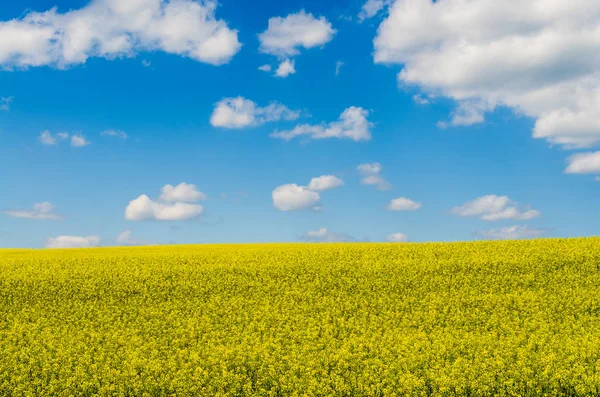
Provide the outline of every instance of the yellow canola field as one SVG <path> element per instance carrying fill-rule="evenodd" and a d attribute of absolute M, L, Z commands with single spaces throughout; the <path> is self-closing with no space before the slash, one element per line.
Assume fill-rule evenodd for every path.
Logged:
<path fill-rule="evenodd" d="M 175 246 L 68 250 L 0 250 L 0 396 L 459 396 L 600 396 L 600 238 L 497 242 L 405 244 L 291 244 Z"/>

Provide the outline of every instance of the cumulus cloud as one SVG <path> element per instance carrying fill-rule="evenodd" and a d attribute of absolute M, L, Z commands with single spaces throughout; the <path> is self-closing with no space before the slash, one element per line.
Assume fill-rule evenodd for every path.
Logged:
<path fill-rule="evenodd" d="M 408 238 L 406 234 L 402 233 L 392 233 L 387 236 L 387 241 L 392 242 L 407 242 L 408 240 Z"/>
<path fill-rule="evenodd" d="M 366 163 L 358 165 L 357 169 L 358 172 L 361 177 L 361 183 L 365 185 L 369 185 L 374 186 L 379 190 L 384 191 L 391 189 L 391 185 L 381 176 L 382 167 L 380 163 Z"/>
<path fill-rule="evenodd" d="M 332 39 L 336 32 L 331 23 L 324 17 L 315 17 L 311 14 L 303 10 L 294 14 L 290 14 L 286 17 L 273 17 L 269 19 L 267 30 L 258 35 L 260 43 L 260 52 L 275 56 L 282 61 L 274 74 L 279 77 L 286 77 L 291 74 L 295 73 L 294 61 L 289 58 L 299 55 L 301 49 L 310 49 L 316 47 L 322 47 Z"/>
<path fill-rule="evenodd" d="M 117 130 L 107 130 L 103 132 L 102 131 L 101 136 L 105 136 L 116 137 L 124 140 L 128 138 L 128 136 L 125 132 Z"/>
<path fill-rule="evenodd" d="M 144 194 L 129 202 L 125 211 L 125 219 L 132 221 L 158 220 L 163 221 L 180 221 L 192 219 L 200 215 L 205 210 L 202 205 L 193 203 L 207 198 L 205 194 L 197 190 L 195 186 L 190 184 L 182 183 L 176 186 L 166 185 L 161 189 L 161 195 L 158 200 L 153 200 Z"/>
<path fill-rule="evenodd" d="M 207 195 L 197 189 L 196 185 L 184 183 L 180 183 L 179 185 L 175 186 L 168 184 L 164 186 L 161 190 L 161 194 L 160 199 L 166 202 L 195 202 L 207 199 Z"/>
<path fill-rule="evenodd" d="M 10 111 L 10 109 L 11 105 L 14 100 L 14 97 L 10 96 L 11 97 L 1 97 L 0 100 L 0 110 L 3 111 Z"/>
<path fill-rule="evenodd" d="M 521 225 L 479 231 L 475 233 L 475 236 L 480 238 L 487 239 L 496 239 L 507 240 L 520 239 L 537 238 L 542 236 L 548 232 L 544 229 L 532 228 L 527 226 Z"/>
<path fill-rule="evenodd" d="M 281 211 L 287 211 L 300 210 L 315 206 L 320 202 L 320 195 L 316 192 L 311 190 L 304 186 L 299 186 L 296 184 L 287 184 L 278 187 L 272 191 L 272 195 L 273 203 L 276 208 Z"/>
<path fill-rule="evenodd" d="M 8 69 L 47 66 L 62 68 L 85 63 L 88 58 L 95 57 L 110 59 L 135 56 L 139 51 L 161 51 L 186 57 L 202 62 L 215 65 L 226 63 L 241 49 L 236 30 L 230 29 L 225 21 L 216 19 L 215 12 L 218 3 L 213 0 L 200 2 L 191 0 L 139 0 L 133 1 L 111 0 L 96 0 L 81 8 L 62 13 L 55 8 L 42 12 L 29 12 L 21 17 L 0 23 L 0 66 Z"/>
<path fill-rule="evenodd" d="M 12 210 L 4 211 L 5 214 L 11 217 L 18 218 L 26 219 L 47 220 L 56 220 L 64 218 L 54 212 L 55 206 L 49 202 L 41 202 L 34 205 L 32 210 Z"/>
<path fill-rule="evenodd" d="M 502 105 L 536 120 L 532 136 L 569 148 L 589 146 L 600 143 L 600 31 L 600 3 L 595 1 L 448 0 L 435 2 L 431 0 L 396 0 L 389 10 L 389 14 L 379 27 L 374 43 L 374 61 L 379 63 L 404 65 L 397 79 L 401 85 L 416 85 L 425 92 L 448 97 L 455 100 L 458 106 L 450 121 L 441 124 L 466 125 L 483 122 L 486 114 Z"/>
<path fill-rule="evenodd" d="M 589 174 L 600 173 L 600 151 L 596 151 L 598 152 L 579 153 L 569 157 L 568 162 L 568 166 L 565 171 L 565 173 L 570 174 Z"/>
<path fill-rule="evenodd" d="M 326 228 L 322 228 L 315 231 L 310 231 L 303 235 L 298 237 L 299 240 L 309 242 L 352 242 L 357 241 L 357 239 L 347 234 L 343 234 L 335 233 L 330 231 Z"/>
<path fill-rule="evenodd" d="M 71 135 L 65 132 L 58 133 L 53 135 L 51 132 L 46 130 L 41 133 L 38 139 L 44 145 L 49 146 L 53 146 L 58 144 L 62 139 L 62 141 L 70 139 L 70 145 L 76 148 L 83 147 L 92 144 L 80 133 Z"/>
<path fill-rule="evenodd" d="M 267 64 L 265 64 L 258 67 L 258 70 L 266 72 L 271 72 L 272 68 L 271 65 Z"/>
<path fill-rule="evenodd" d="M 367 0 L 363 5 L 358 15 L 358 21 L 362 22 L 366 19 L 372 18 L 372 17 L 376 16 L 379 12 L 392 3 L 392 0 Z"/>
<path fill-rule="evenodd" d="M 138 240 L 132 237 L 132 232 L 131 230 L 127 230 L 118 234 L 115 240 L 117 244 L 125 246 L 145 245 L 149 245 L 152 244 L 145 241 L 139 240 Z"/>
<path fill-rule="evenodd" d="M 85 237 L 77 236 L 59 236 L 46 239 L 45 246 L 47 248 L 86 248 L 95 247 L 100 244 L 100 237 L 96 236 L 89 236 Z"/>
<path fill-rule="evenodd" d="M 336 138 L 341 139 L 349 139 L 355 141 L 366 141 L 371 139 L 371 130 L 373 123 L 369 122 L 367 118 L 370 112 L 362 108 L 353 106 L 344 110 L 340 116 L 338 121 L 313 125 L 307 124 L 297 125 L 293 130 L 276 131 L 270 135 L 271 137 L 289 140 L 298 137 L 305 136 L 306 138 L 315 140 L 320 139 Z"/>
<path fill-rule="evenodd" d="M 339 178 L 333 175 L 323 175 L 323 176 L 312 178 L 307 188 L 314 191 L 324 191 L 343 186 L 344 182 Z"/>
<path fill-rule="evenodd" d="M 414 211 L 419 209 L 422 207 L 422 203 L 414 201 L 408 198 L 400 197 L 390 201 L 386 208 L 391 211 Z"/>
<path fill-rule="evenodd" d="M 264 53 L 277 56 L 283 58 L 298 55 L 301 48 L 308 49 L 315 47 L 322 46 L 331 41 L 336 32 L 329 21 L 324 17 L 315 18 L 312 14 L 301 10 L 299 13 L 291 14 L 284 18 L 280 17 L 273 17 L 268 20 L 268 29 L 262 33 L 258 35 L 260 43 L 260 51 Z"/>
<path fill-rule="evenodd" d="M 451 213 L 457 215 L 464 217 L 472 217 L 476 216 L 485 221 L 514 220 L 529 220 L 540 216 L 540 212 L 528 207 L 522 208 L 518 203 L 514 202 L 507 196 L 487 195 L 466 203 L 461 206 L 452 208 Z"/>
<path fill-rule="evenodd" d="M 321 197 L 318 192 L 322 192 L 343 186 L 344 182 L 336 176 L 330 175 L 323 175 L 323 176 L 312 178 L 307 186 L 300 186 L 296 184 L 287 184 L 277 187 L 272 193 L 272 197 L 274 206 L 281 211 L 286 211 L 301 210 L 310 208 L 314 211 L 321 211 L 323 207 L 319 205 Z"/>
<path fill-rule="evenodd" d="M 215 104 L 215 108 L 210 119 L 211 126 L 230 129 L 237 129 L 252 126 L 257 126 L 269 122 L 284 120 L 297 120 L 300 116 L 300 111 L 293 111 L 278 102 L 273 102 L 267 106 L 261 107 L 251 100 L 239 96 L 234 98 L 225 98 Z"/>
<path fill-rule="evenodd" d="M 295 66 L 295 61 L 288 59 L 286 59 L 280 63 L 275 73 L 277 77 L 285 78 L 291 74 L 295 74 L 296 73 Z"/>

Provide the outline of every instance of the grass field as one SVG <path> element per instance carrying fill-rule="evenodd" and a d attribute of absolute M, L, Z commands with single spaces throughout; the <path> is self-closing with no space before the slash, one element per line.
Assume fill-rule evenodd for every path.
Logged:
<path fill-rule="evenodd" d="M 600 238 L 437 244 L 307 244 L 177 246 L 68 250 L 0 250 L 0 395 L 29 396 L 59 395 L 182 396 L 305 396 L 587 396 L 600 395 Z"/>

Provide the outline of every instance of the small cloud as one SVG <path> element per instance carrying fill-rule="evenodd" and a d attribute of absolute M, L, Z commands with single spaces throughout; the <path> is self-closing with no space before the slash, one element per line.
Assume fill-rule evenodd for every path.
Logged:
<path fill-rule="evenodd" d="M 117 244 L 125 246 L 130 246 L 149 245 L 153 245 L 153 244 L 145 241 L 134 239 L 132 236 L 132 232 L 131 230 L 127 230 L 118 234 L 115 240 Z"/>
<path fill-rule="evenodd" d="M 56 220 L 63 219 L 62 215 L 54 214 L 55 206 L 48 202 L 41 202 L 34 205 L 32 210 L 12 210 L 4 211 L 5 214 L 11 217 L 18 218 L 26 219 L 45 220 Z"/>
<path fill-rule="evenodd" d="M 263 66 L 258 67 L 258 70 L 266 72 L 271 72 L 272 68 L 271 65 L 267 64 L 261 65 Z"/>
<path fill-rule="evenodd" d="M 326 228 L 322 228 L 315 231 L 310 231 L 305 234 L 298 237 L 299 241 L 312 242 L 352 242 L 359 241 L 355 238 L 347 234 L 342 234 L 331 232 Z"/>
<path fill-rule="evenodd" d="M 128 136 L 125 132 L 117 130 L 107 130 L 103 132 L 102 131 L 101 136 L 105 136 L 116 137 L 124 140 L 128 138 Z"/>
<path fill-rule="evenodd" d="M 70 141 L 71 146 L 77 148 L 86 146 L 90 144 L 91 144 L 91 142 L 87 140 L 86 140 L 84 136 L 80 134 L 76 134 L 71 136 L 71 143 Z"/>
<path fill-rule="evenodd" d="M 38 139 L 42 144 L 47 146 L 56 145 L 57 143 L 57 138 L 50 133 L 50 131 L 43 131 L 40 135 Z"/>
<path fill-rule="evenodd" d="M 142 61 L 142 65 L 147 68 L 148 67 L 149 67 L 153 64 L 148 60 L 144 59 Z"/>
<path fill-rule="evenodd" d="M 363 5 L 358 15 L 358 22 L 361 23 L 365 20 L 371 18 L 375 16 L 382 10 L 386 7 L 392 4 L 392 0 L 367 0 Z"/>
<path fill-rule="evenodd" d="M 386 208 L 391 211 L 414 211 L 419 209 L 422 207 L 422 203 L 414 201 L 408 198 L 400 197 L 390 201 Z"/>
<path fill-rule="evenodd" d="M 333 175 L 324 175 L 316 178 L 312 178 L 307 188 L 314 191 L 324 191 L 343 186 L 344 182 L 339 178 Z"/>
<path fill-rule="evenodd" d="M 10 96 L 8 97 L 1 97 L 0 100 L 0 110 L 3 111 L 10 111 L 12 102 L 14 101 L 14 97 Z"/>
<path fill-rule="evenodd" d="M 427 98 L 419 94 L 417 94 L 412 96 L 412 98 L 415 103 L 419 105 L 426 105 L 430 104 L 430 100 Z M 444 122 L 440 122 L 438 123 L 442 123 Z"/>
<path fill-rule="evenodd" d="M 504 240 L 526 239 L 539 238 L 549 232 L 545 229 L 532 228 L 524 225 L 516 225 L 514 226 L 479 231 L 475 233 L 476 237 L 485 239 Z"/>
<path fill-rule="evenodd" d="M 85 237 L 75 236 L 59 236 L 46 239 L 45 246 L 47 248 L 86 248 L 95 247 L 100 244 L 100 237 L 96 236 L 89 236 Z"/>
<path fill-rule="evenodd" d="M 273 102 L 264 107 L 260 107 L 253 101 L 240 96 L 233 98 L 225 98 L 216 103 L 210 119 L 210 124 L 215 127 L 230 129 L 238 129 L 251 126 L 256 126 L 271 122 L 283 120 L 289 121 L 298 119 L 300 116 L 300 111 L 293 111 L 284 105 L 277 102 Z"/>
<path fill-rule="evenodd" d="M 471 217 L 476 216 L 485 221 L 516 220 L 528 220 L 539 217 L 541 215 L 539 211 L 532 209 L 527 206 L 521 209 L 519 204 L 511 200 L 508 196 L 486 195 L 466 203 L 461 206 L 452 208 L 451 213 L 463 217 Z"/>
<path fill-rule="evenodd" d="M 272 195 L 273 203 L 276 208 L 281 211 L 291 211 L 300 210 L 313 207 L 319 203 L 320 199 L 320 195 L 316 192 L 311 190 L 304 186 L 299 186 L 296 184 L 287 184 L 278 187 L 272 191 Z"/>
<path fill-rule="evenodd" d="M 571 156 L 567 160 L 569 164 L 565 171 L 566 174 L 596 174 L 600 173 L 600 151 L 596 151 L 596 152 L 578 153 Z"/>
<path fill-rule="evenodd" d="M 402 233 L 392 233 L 387 236 L 387 241 L 392 242 L 407 242 L 408 240 L 408 238 L 406 234 Z"/>
<path fill-rule="evenodd" d="M 180 221 L 189 220 L 197 217 L 203 213 L 204 209 L 202 205 L 191 203 L 206 199 L 206 195 L 196 189 L 195 185 L 183 183 L 176 186 L 166 185 L 161 189 L 161 195 L 159 199 L 155 201 L 144 194 L 129 202 L 125 210 L 125 219 L 132 221 L 158 220 L 163 221 Z"/>
<path fill-rule="evenodd" d="M 361 177 L 361 184 L 375 186 L 378 190 L 385 191 L 390 190 L 391 186 L 380 174 L 382 170 L 382 167 L 380 163 L 366 163 L 358 165 L 357 169 L 358 172 Z"/>
<path fill-rule="evenodd" d="M 294 74 L 296 73 L 295 66 L 295 61 L 288 59 L 284 59 L 286 60 L 282 61 L 275 72 L 276 77 L 287 78 L 290 74 Z"/>
<path fill-rule="evenodd" d="M 339 61 L 336 62 L 335 75 L 337 76 L 339 75 L 341 67 L 345 64 L 343 63 L 345 62 Z"/>

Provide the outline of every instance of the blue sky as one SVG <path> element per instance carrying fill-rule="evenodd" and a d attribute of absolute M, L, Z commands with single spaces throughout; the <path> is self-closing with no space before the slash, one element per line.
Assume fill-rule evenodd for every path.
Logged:
<path fill-rule="evenodd" d="M 600 156 L 595 149 L 600 138 L 600 57 L 587 55 L 599 53 L 600 7 L 590 3 L 537 16 L 534 2 L 473 2 L 414 0 L 381 1 L 289 2 L 221 0 L 217 6 L 213 2 L 137 0 L 137 8 L 118 10 L 110 1 L 29 0 L 2 5 L 0 18 L 0 97 L 4 98 L 0 112 L 0 247 L 56 247 L 153 243 L 207 243 L 305 241 L 448 241 L 490 238 L 567 237 L 597 235 Z M 295 73 L 277 77 L 277 67 L 286 62 L 294 64 Z M 473 16 L 463 24 L 461 7 L 467 7 Z M 173 186 L 171 194 L 160 193 L 165 185 Z M 257 69 L 269 64 L 271 72 Z M 548 0 L 548 7 L 561 7 Z"/>

